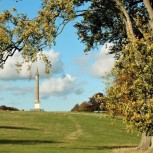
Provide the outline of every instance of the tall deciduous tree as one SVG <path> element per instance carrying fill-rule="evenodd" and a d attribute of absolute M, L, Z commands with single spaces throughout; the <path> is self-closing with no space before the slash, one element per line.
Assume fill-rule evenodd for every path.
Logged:
<path fill-rule="evenodd" d="M 109 108 L 115 112 L 122 112 L 125 122 L 130 123 L 128 126 L 129 129 L 133 128 L 137 128 L 137 130 L 143 133 L 143 138 L 139 146 L 144 148 L 153 147 L 152 137 L 153 135 L 153 98 L 153 61 L 153 47 L 152 43 L 153 39 L 153 35 L 151 31 L 149 33 L 145 33 L 143 38 L 131 40 L 128 44 L 124 46 L 121 52 L 121 57 L 117 61 L 115 66 L 114 71 L 115 78 L 114 83 L 111 88 L 108 89 L 108 98 L 110 103 Z"/>
<path fill-rule="evenodd" d="M 116 81 L 115 85 L 110 88 L 108 92 L 111 100 L 110 106 L 112 111 L 116 110 L 125 115 L 125 120 L 131 122 L 130 126 L 134 126 L 141 132 L 143 132 L 141 142 L 139 147 L 143 148 L 147 148 L 152 146 L 152 131 L 153 133 L 152 124 L 153 122 L 151 118 L 153 114 L 152 107 L 152 93 L 151 93 L 153 86 L 153 64 L 153 54 L 152 42 L 153 32 L 153 19 L 152 21 L 153 13 L 152 15 L 153 8 L 152 6 L 153 2 L 149 0 L 140 1 L 138 0 L 128 1 L 124 1 L 118 0 L 110 1 L 94 0 L 90 5 L 89 9 L 83 14 L 84 20 L 80 23 L 76 24 L 78 31 L 79 36 L 81 37 L 83 42 L 85 42 L 87 46 L 86 51 L 90 50 L 95 45 L 99 44 L 103 44 L 104 42 L 109 41 L 114 43 L 114 47 L 112 48 L 112 52 L 116 52 L 118 60 L 115 69 Z"/>
<path fill-rule="evenodd" d="M 150 94 L 152 90 L 153 85 L 152 80 L 153 73 L 152 56 L 153 51 L 151 47 L 153 32 L 153 13 L 152 15 L 153 8 L 153 1 L 149 0 L 138 0 L 128 1 L 114 0 L 110 1 L 94 0 L 96 1 L 89 2 L 89 6 L 88 10 L 83 10 L 82 13 L 83 19 L 81 23 L 77 23 L 76 26 L 80 38 L 87 46 L 85 50 L 86 51 L 90 50 L 98 44 L 102 44 L 106 42 L 113 42 L 114 44 L 112 51 L 116 53 L 116 56 L 118 60 L 116 67 L 116 84 L 118 81 L 118 85 L 113 86 L 109 91 L 112 100 L 110 105 L 112 110 L 120 110 L 120 112 L 124 114 L 125 107 L 129 110 L 130 107 L 139 105 L 135 111 L 140 111 L 139 118 L 135 120 L 131 121 L 132 115 L 129 119 L 131 113 L 127 111 L 125 119 L 128 121 L 140 131 L 143 132 L 142 139 L 140 147 L 147 147 L 151 146 L 152 132 L 152 122 L 151 117 L 153 113 L 151 101 L 152 95 Z M 145 107 L 146 111 L 144 114 L 143 107 Z M 144 116 L 147 116 L 144 120 Z"/>

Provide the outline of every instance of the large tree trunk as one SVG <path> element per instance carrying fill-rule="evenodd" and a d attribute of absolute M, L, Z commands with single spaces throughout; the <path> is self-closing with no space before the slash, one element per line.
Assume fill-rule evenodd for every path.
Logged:
<path fill-rule="evenodd" d="M 150 149 L 152 149 L 153 151 L 153 136 L 151 136 L 151 144 Z"/>
<path fill-rule="evenodd" d="M 140 149 L 153 149 L 153 136 L 147 136 L 146 133 L 142 133 L 142 135 L 140 143 L 138 147 Z"/>
<path fill-rule="evenodd" d="M 143 0 L 145 6 L 148 12 L 150 20 L 150 24 L 152 31 L 153 29 L 153 9 L 151 3 L 152 5 L 152 1 L 148 0 Z"/>

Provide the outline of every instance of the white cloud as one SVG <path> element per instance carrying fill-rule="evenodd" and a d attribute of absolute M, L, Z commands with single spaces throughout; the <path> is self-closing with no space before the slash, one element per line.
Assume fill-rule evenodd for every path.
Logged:
<path fill-rule="evenodd" d="M 66 75 L 61 78 L 54 78 L 46 79 L 40 86 L 40 94 L 42 98 L 48 98 L 50 96 L 66 96 L 72 94 L 72 93 L 77 95 L 82 93 L 83 91 L 84 90 L 80 87 L 78 85 L 76 78 L 75 78 L 72 76 L 68 74 Z"/>
<path fill-rule="evenodd" d="M 27 86 L 21 87 L 13 86 L 12 84 L 8 83 L 2 83 L 1 85 L 0 83 L 0 88 L 1 86 L 0 91 L 10 92 L 14 95 L 16 96 L 23 95 L 31 93 L 35 92 L 34 91 L 34 87 L 31 87 Z"/>
<path fill-rule="evenodd" d="M 107 43 L 102 47 L 98 53 L 93 53 L 93 52 L 88 55 L 86 55 L 84 54 L 83 56 L 75 58 L 74 63 L 78 65 L 79 67 L 78 73 L 90 75 L 90 76 L 100 78 L 103 76 L 107 75 L 112 69 L 114 66 L 115 61 L 114 56 L 114 54 L 109 54 L 110 50 L 110 47 L 114 44 L 108 43 Z"/>
<path fill-rule="evenodd" d="M 29 64 L 24 64 L 20 73 L 17 73 L 15 63 L 16 65 L 17 61 L 22 62 L 23 60 L 20 53 L 18 52 L 16 52 L 13 57 L 9 57 L 4 66 L 4 69 L 0 69 L 0 79 L 5 80 L 13 80 L 22 79 L 26 79 L 30 78 L 28 77 L 30 73 L 29 72 L 27 69 L 27 65 Z M 56 74 L 63 73 L 63 63 L 61 61 L 59 52 L 56 52 L 52 50 L 48 51 L 44 51 L 44 52 L 51 61 L 52 66 L 51 70 L 51 74 Z M 34 76 L 37 67 L 39 70 L 39 74 L 40 72 L 41 77 L 45 77 L 46 76 L 44 72 L 45 68 L 45 66 L 43 62 L 39 60 L 36 63 L 32 64 L 32 75 Z"/>
<path fill-rule="evenodd" d="M 95 60 L 95 61 L 91 68 L 92 75 L 95 77 L 101 77 L 107 75 L 107 73 L 109 73 L 112 69 L 114 66 L 115 61 L 114 56 L 114 54 L 109 54 L 110 48 L 113 45 L 109 43 L 107 44 L 106 44 L 101 48 L 99 53 L 94 56 Z"/>
<path fill-rule="evenodd" d="M 76 78 L 68 74 L 62 77 L 55 78 L 43 79 L 41 84 L 40 85 L 40 96 L 43 98 L 47 98 L 51 96 L 62 96 L 66 97 L 71 94 L 79 95 L 83 93 L 84 91 L 85 90 L 81 87 L 80 87 L 81 85 Z M 26 86 L 17 86 L 10 82 L 5 82 L 0 84 L 0 91 L 3 91 L 8 92 L 16 96 L 22 96 L 28 94 L 34 94 L 35 91 L 34 86 L 24 85 Z"/>

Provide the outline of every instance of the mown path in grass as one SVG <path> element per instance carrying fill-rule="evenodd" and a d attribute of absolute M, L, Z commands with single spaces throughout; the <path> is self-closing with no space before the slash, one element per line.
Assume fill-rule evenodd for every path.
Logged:
<path fill-rule="evenodd" d="M 135 147 L 138 143 L 140 138 L 136 133 L 132 134 L 126 134 L 125 127 L 122 123 L 121 119 L 118 119 L 115 125 L 111 125 L 111 119 L 108 117 L 100 114 L 88 113 L 70 113 L 48 112 L 5 112 L 1 111 L 0 114 L 0 153 L 108 153 L 115 149 L 120 148 L 128 148 Z"/>

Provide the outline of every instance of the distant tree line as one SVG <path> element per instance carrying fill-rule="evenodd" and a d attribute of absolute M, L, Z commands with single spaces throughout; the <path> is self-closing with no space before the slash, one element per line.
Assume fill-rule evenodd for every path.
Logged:
<path fill-rule="evenodd" d="M 19 111 L 19 109 L 12 107 L 8 107 L 4 105 L 2 105 L 1 107 L 0 105 L 0 110 L 11 111 Z"/>
<path fill-rule="evenodd" d="M 89 99 L 88 101 L 83 102 L 79 105 L 80 104 L 76 104 L 71 110 L 71 111 L 75 112 L 73 111 L 78 112 L 86 112 L 101 111 L 105 111 L 107 110 L 106 105 L 106 101 L 104 96 L 103 93 L 98 93 L 94 95 L 90 98 Z"/>

